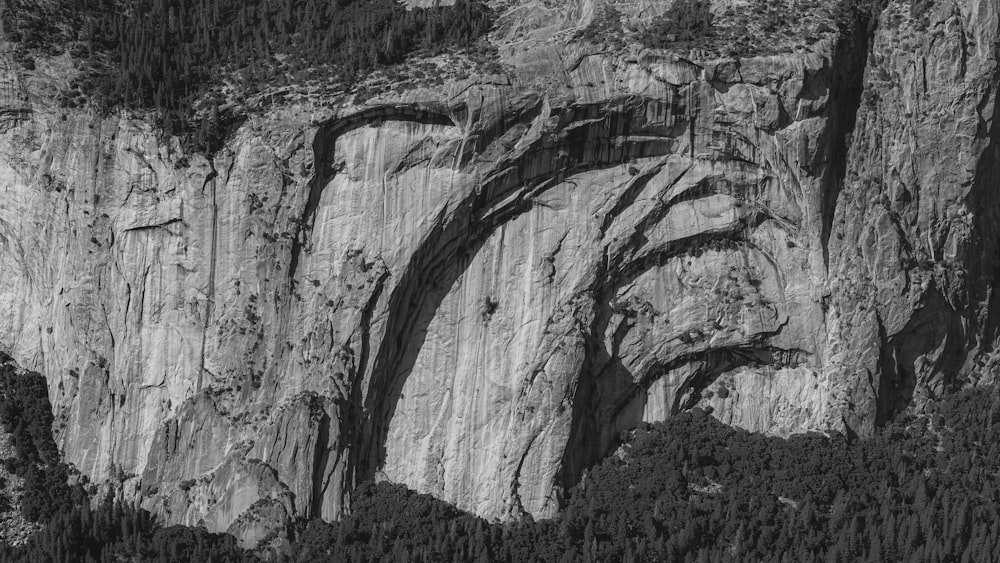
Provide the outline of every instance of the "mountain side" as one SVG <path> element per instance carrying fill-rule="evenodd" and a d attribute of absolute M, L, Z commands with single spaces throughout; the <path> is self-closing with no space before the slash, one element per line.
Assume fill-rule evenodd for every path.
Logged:
<path fill-rule="evenodd" d="M 512 2 L 493 5 L 499 15 L 490 38 L 507 73 L 450 76 L 443 84 L 368 90 L 374 96 L 300 96 L 256 111 L 212 157 L 188 152 L 140 118 L 61 107 L 56 99 L 75 77 L 70 55 L 37 58 L 30 69 L 6 56 L 0 78 L 0 245 L 0 344 L 25 367 L 47 374 L 64 459 L 98 482 L 111 482 L 166 521 L 232 532 L 247 546 L 282 540 L 285 524 L 299 518 L 336 519 L 348 511 L 354 485 L 371 478 L 395 481 L 491 519 L 552 516 L 583 472 L 615 445 L 618 432 L 702 405 L 727 424 L 782 436 L 812 430 L 869 434 L 896 412 L 970 382 L 970 369 L 993 361 L 995 267 L 992 122 L 998 25 L 996 2 L 939 2 L 915 17 L 909 3 L 892 2 L 875 22 L 839 4 L 792 2 L 782 24 L 756 2 L 716 2 L 704 37 L 682 37 L 671 26 L 690 3 Z M 444 64 L 441 55 L 409 64 Z"/>
<path fill-rule="evenodd" d="M 913 402 L 918 404 L 993 371 L 976 369 L 994 364 L 998 317 L 994 294 L 997 275 L 996 219 L 1000 202 L 993 193 L 997 159 L 994 124 L 997 76 L 997 4 L 988 2 L 925 4 L 926 11 L 915 13 L 907 3 L 893 2 L 884 10 L 873 47 L 843 190 L 835 195 L 836 207 L 830 240 L 831 314 L 842 329 L 832 356 L 846 374 L 871 385 L 847 400 L 864 408 L 853 426 L 861 430 L 890 419 L 893 413 Z"/>

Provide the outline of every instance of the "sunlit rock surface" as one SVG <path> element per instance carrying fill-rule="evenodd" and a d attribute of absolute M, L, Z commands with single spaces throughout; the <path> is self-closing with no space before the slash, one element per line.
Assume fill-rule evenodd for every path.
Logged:
<path fill-rule="evenodd" d="M 936 4 L 926 30 L 917 30 L 903 5 L 890 4 L 874 36 L 822 37 L 803 51 L 770 57 L 708 60 L 626 46 L 606 49 L 574 37 L 601 8 L 597 3 L 515 3 L 504 8 L 493 39 L 512 72 L 381 96 L 359 105 L 327 99 L 275 108 L 250 120 L 214 158 L 183 154 L 140 121 L 59 109 L 50 95 L 67 70 L 52 60 L 30 74 L 6 62 L 0 70 L 0 345 L 26 367 L 47 374 L 64 457 L 96 481 L 112 481 L 167 521 L 233 532 L 248 546 L 279 539 L 291 517 L 335 519 L 349 509 L 352 487 L 367 478 L 397 481 L 493 519 L 554 515 L 564 490 L 613 445 L 619 432 L 701 404 L 727 423 L 779 435 L 815 430 L 865 433 L 898 409 L 963 383 L 967 369 L 990 359 L 995 339 L 998 204 L 993 136 L 998 25 L 996 1 Z M 628 26 L 666 8 L 651 3 L 618 6 Z"/>

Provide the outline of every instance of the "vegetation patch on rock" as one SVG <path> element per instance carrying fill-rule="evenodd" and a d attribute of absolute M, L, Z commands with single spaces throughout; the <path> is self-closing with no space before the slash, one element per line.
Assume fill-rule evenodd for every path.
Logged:
<path fill-rule="evenodd" d="M 477 53 L 482 61 L 495 51 L 483 39 L 493 24 L 494 14 L 485 4 L 470 0 L 460 0 L 451 6 L 408 9 L 395 0 L 108 0 L 52 0 L 46 1 L 10 0 L 3 15 L 4 29 L 17 30 L 7 36 L 18 45 L 17 57 L 26 68 L 33 68 L 35 56 L 52 56 L 66 51 L 79 60 L 84 70 L 61 99 L 66 106 L 91 104 L 104 111 L 119 109 L 151 113 L 166 133 L 181 136 L 190 150 L 214 152 L 244 116 L 251 97 L 262 103 L 283 99 L 282 85 L 324 85 L 328 91 L 347 91 L 375 69 L 391 67 L 413 56 L 430 56 L 464 50 Z"/>

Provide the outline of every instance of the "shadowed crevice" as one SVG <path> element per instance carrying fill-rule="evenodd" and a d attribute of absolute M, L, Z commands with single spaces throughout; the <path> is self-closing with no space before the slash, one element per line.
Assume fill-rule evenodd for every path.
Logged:
<path fill-rule="evenodd" d="M 815 162 L 809 164 L 810 168 L 823 168 L 820 184 L 821 194 L 821 214 L 822 222 L 820 236 L 824 262 L 829 267 L 829 243 L 836 212 L 837 203 L 846 178 L 850 144 L 857 120 L 865 87 L 864 78 L 872 42 L 877 26 L 880 8 L 872 15 L 858 15 L 855 24 L 855 33 L 842 34 L 835 51 L 831 73 L 830 99 L 833 103 L 828 115 L 828 125 L 824 134 L 820 139 L 820 146 L 815 155 Z"/>

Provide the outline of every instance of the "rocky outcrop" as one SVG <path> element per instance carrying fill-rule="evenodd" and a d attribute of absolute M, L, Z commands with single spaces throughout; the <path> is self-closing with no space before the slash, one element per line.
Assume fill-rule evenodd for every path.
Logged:
<path fill-rule="evenodd" d="M 831 344 L 831 359 L 847 378 L 860 382 L 846 398 L 851 428 L 864 432 L 912 402 L 920 403 L 981 376 L 981 366 L 992 361 L 997 335 L 997 310 L 994 296 L 997 279 L 997 229 L 998 199 L 993 189 L 997 159 L 994 124 L 997 85 L 998 5 L 993 2 L 937 2 L 916 19 L 905 2 L 891 2 L 882 15 L 865 78 L 865 86 L 843 190 L 838 192 L 830 245 L 830 308 L 827 315 L 839 328 Z"/>
<path fill-rule="evenodd" d="M 281 543 L 284 523 L 295 518 L 336 518 L 349 509 L 352 487 L 366 479 L 395 480 L 491 518 L 554 515 L 563 491 L 614 444 L 618 432 L 701 404 L 728 423 L 780 435 L 811 430 L 865 433 L 900 408 L 969 380 L 970 366 L 990 360 L 995 329 L 996 200 L 990 193 L 997 23 L 994 3 L 938 4 L 921 32 L 895 3 L 881 17 L 877 31 L 820 38 L 801 53 L 713 60 L 574 40 L 601 7 L 588 2 L 510 6 L 493 36 L 511 73 L 386 95 L 360 106 L 311 103 L 280 107 L 251 119 L 214 158 L 183 154 L 141 121 L 59 109 L 47 94 L 68 61 L 40 61 L 32 74 L 7 65 L 4 75 L 0 171 L 0 343 L 26 366 L 47 374 L 65 458 L 96 480 L 112 480 L 166 520 L 233 532 L 247 545 Z M 622 28 L 638 25 L 650 13 L 621 4 Z"/>

